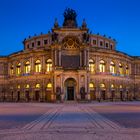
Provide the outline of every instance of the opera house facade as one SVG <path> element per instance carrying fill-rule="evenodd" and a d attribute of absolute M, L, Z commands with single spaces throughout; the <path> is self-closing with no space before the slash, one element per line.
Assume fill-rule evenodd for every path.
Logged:
<path fill-rule="evenodd" d="M 117 101 L 138 100 L 140 97 L 140 57 L 132 56 L 123 53 L 116 50 L 116 41 L 109 37 L 103 36 L 96 34 L 89 33 L 85 19 L 79 27 L 76 20 L 76 12 L 71 9 L 66 9 L 64 13 L 64 21 L 61 27 L 55 19 L 54 26 L 51 32 L 48 32 L 48 34 L 41 34 L 37 36 L 30 37 L 30 36 L 23 41 L 24 46 L 24 50 L 5 56 L 0 56 L 0 101 L 8 101 L 31 102 L 33 101 L 40 102 L 71 101 L 71 100 L 78 101 L 84 100 L 91 101 L 95 100 L 102 101 L 106 100 L 109 101 Z"/>

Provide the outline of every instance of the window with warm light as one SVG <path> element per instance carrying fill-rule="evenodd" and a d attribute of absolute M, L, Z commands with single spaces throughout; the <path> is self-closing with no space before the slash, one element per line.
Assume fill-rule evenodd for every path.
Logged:
<path fill-rule="evenodd" d="M 46 71 L 48 72 L 52 71 L 52 60 L 50 59 L 49 58 L 46 62 Z"/>
<path fill-rule="evenodd" d="M 126 67 L 126 75 L 129 75 L 129 68 L 127 64 Z"/>
<path fill-rule="evenodd" d="M 17 85 L 17 88 L 20 89 L 22 87 L 19 85 Z"/>
<path fill-rule="evenodd" d="M 105 88 L 105 84 L 101 83 L 100 86 L 100 88 Z"/>
<path fill-rule="evenodd" d="M 35 72 L 41 72 L 41 61 L 39 60 L 38 59 L 35 63 Z"/>
<path fill-rule="evenodd" d="M 121 89 L 124 87 L 121 85 L 118 87 Z"/>
<path fill-rule="evenodd" d="M 28 85 L 27 83 L 25 86 L 26 89 L 29 89 L 30 87 L 29 83 Z"/>
<path fill-rule="evenodd" d="M 110 73 L 115 74 L 115 64 L 116 63 L 112 62 L 110 64 Z"/>
<path fill-rule="evenodd" d="M 123 67 L 121 63 L 119 63 L 119 71 L 120 75 L 123 75 Z"/>
<path fill-rule="evenodd" d="M 94 90 L 95 87 L 93 83 L 89 83 L 89 88 L 90 90 Z"/>
<path fill-rule="evenodd" d="M 30 73 L 31 68 L 30 63 L 28 60 L 25 64 L 24 69 L 24 71 L 27 75 L 27 73 Z"/>
<path fill-rule="evenodd" d="M 49 83 L 47 85 L 47 90 L 51 90 L 52 89 L 52 85 L 53 84 Z"/>
<path fill-rule="evenodd" d="M 89 61 L 89 71 L 91 72 L 95 72 L 95 64 L 93 60 L 91 58 Z"/>
<path fill-rule="evenodd" d="M 99 72 L 105 72 L 105 63 L 102 59 L 99 64 Z"/>
<path fill-rule="evenodd" d="M 40 84 L 36 84 L 35 86 L 36 88 L 40 88 Z"/>
<path fill-rule="evenodd" d="M 16 67 L 16 74 L 19 75 L 21 74 L 21 63 L 18 63 Z"/>
<path fill-rule="evenodd" d="M 114 84 L 111 84 L 111 89 L 113 89 L 115 87 Z"/>
<path fill-rule="evenodd" d="M 10 75 L 13 75 L 14 73 L 14 65 L 11 65 L 10 70 Z"/>

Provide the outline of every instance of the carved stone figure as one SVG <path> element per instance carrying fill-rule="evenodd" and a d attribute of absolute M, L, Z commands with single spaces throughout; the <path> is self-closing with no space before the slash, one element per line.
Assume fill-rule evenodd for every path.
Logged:
<path fill-rule="evenodd" d="M 67 8 L 64 12 L 63 16 L 64 14 L 64 21 L 63 26 L 66 27 L 77 27 L 77 23 L 76 19 L 77 15 L 75 11 L 73 9 Z"/>

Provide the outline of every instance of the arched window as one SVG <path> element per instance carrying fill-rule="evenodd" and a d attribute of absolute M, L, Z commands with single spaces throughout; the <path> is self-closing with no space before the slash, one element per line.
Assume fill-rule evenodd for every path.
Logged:
<path fill-rule="evenodd" d="M 41 61 L 40 60 L 36 60 L 35 65 L 35 72 L 41 72 Z"/>
<path fill-rule="evenodd" d="M 91 81 L 89 84 L 89 88 L 90 90 L 94 90 L 95 87 L 93 83 Z"/>
<path fill-rule="evenodd" d="M 13 63 L 10 67 L 10 75 L 13 75 L 14 73 L 14 67 Z"/>
<path fill-rule="evenodd" d="M 93 83 L 89 83 L 89 88 L 94 88 L 94 84 Z"/>
<path fill-rule="evenodd" d="M 49 82 L 47 85 L 47 90 L 51 90 L 52 88 L 52 83 Z"/>
<path fill-rule="evenodd" d="M 19 85 L 17 85 L 17 88 L 20 89 L 22 87 Z"/>
<path fill-rule="evenodd" d="M 50 59 L 49 58 L 46 62 L 46 71 L 48 72 L 52 71 L 52 60 Z"/>
<path fill-rule="evenodd" d="M 126 75 L 129 75 L 129 68 L 127 64 L 126 67 Z"/>
<path fill-rule="evenodd" d="M 25 86 L 26 89 L 29 89 L 30 87 L 29 83 L 28 85 L 27 83 Z"/>
<path fill-rule="evenodd" d="M 115 88 L 114 84 L 111 84 L 111 89 L 114 89 Z"/>
<path fill-rule="evenodd" d="M 119 63 L 119 74 L 122 75 L 123 75 L 123 67 L 121 63 Z"/>
<path fill-rule="evenodd" d="M 95 64 L 93 60 L 91 58 L 89 61 L 89 71 L 91 72 L 95 72 Z"/>
<path fill-rule="evenodd" d="M 105 84 L 101 83 L 100 86 L 100 88 L 105 88 Z"/>
<path fill-rule="evenodd" d="M 115 63 L 111 61 L 110 66 L 110 73 L 115 74 Z"/>
<path fill-rule="evenodd" d="M 99 72 L 105 72 L 105 63 L 102 59 L 99 64 Z"/>
<path fill-rule="evenodd" d="M 35 87 L 36 88 L 40 88 L 40 84 L 36 84 Z"/>
<path fill-rule="evenodd" d="M 27 73 L 30 73 L 31 68 L 30 63 L 28 60 L 25 64 L 24 69 L 24 71 L 27 75 Z"/>
<path fill-rule="evenodd" d="M 121 89 L 124 87 L 121 85 L 118 87 Z"/>
<path fill-rule="evenodd" d="M 21 63 L 18 63 L 16 67 L 16 75 L 20 75 L 21 73 Z"/>

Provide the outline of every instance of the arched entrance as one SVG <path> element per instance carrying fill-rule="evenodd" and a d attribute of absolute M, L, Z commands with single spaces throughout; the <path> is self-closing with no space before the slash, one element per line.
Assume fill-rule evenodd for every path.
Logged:
<path fill-rule="evenodd" d="M 76 83 L 75 79 L 71 78 L 68 78 L 65 82 L 65 94 L 66 92 L 65 96 L 66 98 L 65 99 L 69 101 L 75 100 L 75 95 L 76 87 Z"/>
<path fill-rule="evenodd" d="M 35 101 L 39 101 L 40 97 L 40 91 L 39 90 L 35 90 L 35 96 L 34 97 Z"/>

